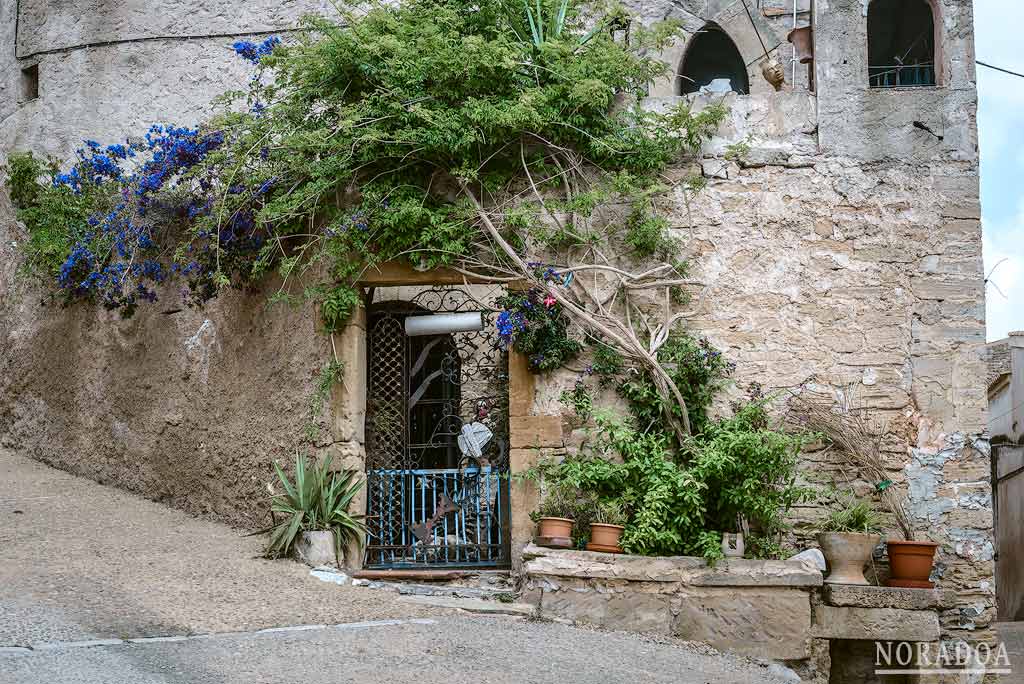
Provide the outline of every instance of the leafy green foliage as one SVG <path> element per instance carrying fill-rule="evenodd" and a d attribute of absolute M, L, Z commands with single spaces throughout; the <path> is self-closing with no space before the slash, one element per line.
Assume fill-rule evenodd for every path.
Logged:
<path fill-rule="evenodd" d="M 524 4 L 502 0 L 411 0 L 401 3 L 339 4 L 340 23 L 309 17 L 297 44 L 279 46 L 258 63 L 273 78 L 254 81 L 245 98 L 253 111 L 226 113 L 209 126 L 225 132 L 226 140 L 192 175 L 235 190 L 218 193 L 216 206 L 192 228 L 196 234 L 215 234 L 259 195 L 255 224 L 270 227 L 272 237 L 250 264 L 230 264 L 234 271 L 253 278 L 275 267 L 288 279 L 303 273 L 327 275 L 333 286 L 305 289 L 321 303 L 327 329 L 336 329 L 357 303 L 345 288 L 368 266 L 402 257 L 420 268 L 457 264 L 482 249 L 476 215 L 458 186 L 466 182 L 480 195 L 497 199 L 515 191 L 526 169 L 543 189 L 558 185 L 557 162 L 547 150 L 570 150 L 592 168 L 609 173 L 612 183 L 595 177 L 594 190 L 580 190 L 561 208 L 579 213 L 583 223 L 615 194 L 646 208 L 663 188 L 656 174 L 685 151 L 695 150 L 719 124 L 725 111 L 714 106 L 695 114 L 683 105 L 664 114 L 640 110 L 638 100 L 666 66 L 647 54 L 673 37 L 679 28 L 670 24 L 630 29 L 630 41 L 615 38 L 614 30 L 630 23 L 621 11 L 565 0 L 533 0 Z M 542 245 L 557 247 L 595 239 L 565 226 L 551 228 L 537 219 L 543 207 L 523 201 L 504 203 L 496 218 L 507 241 L 524 250 L 540 232 Z M 664 243 L 664 223 L 651 214 L 635 225 L 610 226 L 606 232 L 624 231 L 641 252 Z M 538 369 L 552 368 L 571 356 L 571 344 L 559 354 L 546 354 Z M 496 259 L 484 246 L 483 262 Z"/>
<path fill-rule="evenodd" d="M 593 344 L 593 360 L 590 368 L 597 377 L 600 387 L 606 387 L 615 383 L 619 375 L 624 370 L 624 360 L 621 354 L 614 348 L 601 342 Z"/>
<path fill-rule="evenodd" d="M 3 170 L 6 174 L 8 191 L 16 209 L 16 218 L 27 226 L 28 240 L 21 245 L 25 260 L 25 269 L 31 275 L 45 279 L 56 278 L 73 247 L 89 230 L 88 220 L 108 199 L 96 186 L 87 186 L 81 194 L 76 194 L 67 186 L 55 186 L 52 181 L 59 169 L 54 162 L 41 160 L 29 152 L 11 154 Z"/>
<path fill-rule="evenodd" d="M 599 502 L 595 510 L 593 522 L 603 524 L 624 526 L 628 521 L 628 517 L 621 503 L 616 500 L 610 500 Z"/>
<path fill-rule="evenodd" d="M 621 507 L 626 519 L 622 545 L 628 552 L 646 555 L 699 555 L 713 562 L 721 556 L 721 533 L 737 529 L 737 521 L 744 518 L 765 538 L 785 528 L 785 513 L 809 492 L 796 482 L 797 457 L 805 439 L 803 435 L 790 435 L 769 425 L 764 398 L 738 405 L 733 416 L 709 422 L 704 432 L 685 446 L 686 462 L 677 461 L 668 432 L 652 430 L 642 431 L 606 412 L 595 413 L 597 453 L 576 455 L 559 460 L 542 460 L 524 476 L 554 491 L 584 492 L 594 497 L 598 507 L 612 503 Z"/>
<path fill-rule="evenodd" d="M 350 542 L 360 543 L 365 532 L 362 516 L 350 514 L 348 508 L 363 485 L 354 471 L 331 472 L 331 457 L 326 457 L 320 465 L 311 464 L 305 456 L 296 455 L 294 480 L 290 479 L 275 461 L 274 467 L 283 492 L 272 496 L 271 513 L 284 515 L 283 519 L 272 526 L 266 530 L 270 535 L 266 552 L 268 557 L 275 558 L 286 556 L 290 554 L 303 531 L 334 531 L 336 551 L 339 557 L 343 546 Z"/>
<path fill-rule="evenodd" d="M 336 359 L 331 359 L 319 372 L 317 376 L 312 397 L 310 403 L 310 420 L 307 432 L 307 436 L 311 441 L 315 440 L 319 432 L 319 420 L 323 413 L 325 405 L 335 384 L 341 381 L 344 371 L 344 363 Z"/>
<path fill-rule="evenodd" d="M 879 513 L 875 511 L 870 502 L 856 500 L 851 496 L 843 507 L 833 510 L 824 521 L 821 526 L 821 530 L 825 532 L 875 534 L 880 533 L 883 528 L 884 521 Z"/>
<path fill-rule="evenodd" d="M 807 439 L 805 435 L 794 435 L 772 427 L 769 422 L 766 397 L 736 405 L 734 416 L 709 422 L 702 433 L 693 439 L 684 449 L 690 454 L 689 467 L 697 479 L 706 484 L 705 517 L 710 527 L 724 530 L 735 529 L 735 521 L 740 518 L 748 520 L 763 533 L 773 533 L 785 525 L 783 513 L 809 495 L 809 489 L 797 483 L 798 456 Z"/>
<path fill-rule="evenodd" d="M 765 534 L 753 533 L 745 537 L 746 556 L 756 559 L 767 559 L 780 560 L 792 555 L 793 551 L 786 548 L 781 542 L 778 534 Z"/>
<path fill-rule="evenodd" d="M 567 406 L 572 408 L 578 419 L 583 422 L 587 421 L 591 416 L 593 412 L 593 399 L 592 390 L 583 379 L 578 379 L 571 390 L 564 390 L 560 395 L 560 401 Z"/>
<path fill-rule="evenodd" d="M 708 410 L 715 394 L 721 388 L 735 367 L 705 338 L 696 339 L 683 332 L 675 332 L 659 351 L 658 360 L 667 370 L 686 401 L 691 426 L 694 434 L 701 434 L 708 422 Z M 620 394 L 629 401 L 631 412 L 638 425 L 656 427 L 662 420 L 665 399 L 647 375 L 632 373 L 620 387 Z M 672 410 L 678 415 L 683 409 L 673 402 Z"/>
<path fill-rule="evenodd" d="M 536 373 L 546 372 L 560 367 L 577 356 L 583 346 L 569 336 L 569 318 L 551 295 L 545 296 L 539 288 L 532 288 L 525 292 L 512 292 L 496 300 L 496 304 L 503 309 L 496 321 L 500 340 L 528 357 L 530 370 Z"/>
<path fill-rule="evenodd" d="M 321 307 L 321 315 L 326 331 L 331 332 L 339 330 L 349 318 L 351 314 L 361 303 L 360 295 L 356 288 L 341 283 L 327 291 L 322 300 Z"/>

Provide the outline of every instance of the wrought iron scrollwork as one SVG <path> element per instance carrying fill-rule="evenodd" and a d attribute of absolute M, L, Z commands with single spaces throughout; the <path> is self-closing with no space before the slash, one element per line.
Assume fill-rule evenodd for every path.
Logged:
<path fill-rule="evenodd" d="M 508 377 L 507 354 L 497 343 L 493 303 L 483 302 L 459 288 L 434 288 L 420 292 L 408 302 L 394 302 L 370 309 L 369 370 L 367 413 L 368 566 L 399 567 L 411 565 L 504 565 L 508 563 Z M 482 310 L 486 326 L 480 331 L 412 338 L 404 335 L 404 317 L 429 313 L 456 313 Z M 478 453 L 468 461 L 464 453 L 470 439 Z M 448 510 L 453 501 L 459 510 Z"/>

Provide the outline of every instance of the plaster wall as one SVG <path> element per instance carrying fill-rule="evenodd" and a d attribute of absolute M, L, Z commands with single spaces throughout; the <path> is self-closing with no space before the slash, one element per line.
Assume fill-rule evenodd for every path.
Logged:
<path fill-rule="evenodd" d="M 21 58 L 29 58 L 39 53 L 107 42 L 119 42 L 162 37 L 196 37 L 282 31 L 294 28 L 303 14 L 313 13 L 329 16 L 337 14 L 329 0 L 252 0 L 248 2 L 237 2 L 233 0 L 173 0 L 169 2 L 155 3 L 142 0 L 17 0 L 7 4 L 16 4 L 20 7 L 17 55 Z"/>
<path fill-rule="evenodd" d="M 275 480 L 271 462 L 292 463 L 296 449 L 313 452 L 316 444 L 331 440 L 325 420 L 318 438 L 311 442 L 306 431 L 316 373 L 329 354 L 327 338 L 316 332 L 314 313 L 308 308 L 266 307 L 267 292 L 229 292 L 201 311 L 184 307 L 176 290 L 163 291 L 159 302 L 126 321 L 111 312 L 85 307 L 66 308 L 45 300 L 46 294 L 17 274 L 19 235 L 6 196 L 0 196 L 0 444 L 58 468 L 130 490 L 198 515 L 210 516 L 248 530 L 269 525 L 267 484 Z"/>

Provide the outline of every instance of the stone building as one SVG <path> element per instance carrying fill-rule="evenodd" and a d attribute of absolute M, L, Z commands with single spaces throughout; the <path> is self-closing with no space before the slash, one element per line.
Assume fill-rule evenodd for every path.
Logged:
<path fill-rule="evenodd" d="M 987 344 L 986 357 L 988 368 L 989 431 L 992 439 L 992 457 L 993 491 L 997 548 L 997 565 L 996 569 L 998 614 L 1001 620 L 1024 620 L 1024 534 L 1020 522 L 1024 514 L 1024 331 L 1010 332 L 1009 337 Z"/>
<path fill-rule="evenodd" d="M 690 323 L 737 363 L 736 377 L 782 391 L 810 380 L 839 389 L 855 384 L 863 405 L 894 428 L 887 445 L 893 478 L 908 494 L 915 527 L 940 545 L 934 579 L 956 599 L 940 613 L 943 640 L 992 641 L 995 613 L 994 552 L 990 449 L 986 431 L 985 337 L 972 10 L 963 0 L 745 0 L 634 1 L 627 3 L 643 22 L 672 17 L 682 22 L 689 38 L 663 54 L 674 75 L 651 85 L 649 107 L 691 97 L 699 107 L 724 80 L 729 117 L 698 163 L 708 187 L 691 203 L 680 188 L 669 217 L 703 286 L 699 313 Z M 199 312 L 163 303 L 122 322 L 102 310 L 45 306 L 40 293 L 17 275 L 17 228 L 7 197 L 0 197 L 0 441 L 50 464 L 249 528 L 263 521 L 269 465 L 298 447 L 336 453 L 343 464 L 362 469 L 382 437 L 367 433 L 367 346 L 381 310 L 364 311 L 332 341 L 317 330 L 315 311 L 265 308 L 261 294 L 229 293 Z M 330 12 L 330 2 L 206 2 L 183 0 L 158 5 L 102 0 L 6 0 L 0 3 L 0 31 L 8 48 L 0 59 L 0 152 L 29 148 L 67 160 L 82 139 L 115 140 L 173 116 L 175 124 L 196 124 L 209 113 L 214 96 L 243 82 L 248 73 L 228 49 L 235 37 L 286 32 L 304 11 Z M 572 373 L 531 376 L 512 355 L 507 393 L 508 466 L 517 471 L 541 454 L 573 447 L 575 436 L 556 397 L 575 380 Z M 311 443 L 303 436 L 314 376 L 332 343 L 349 363 L 320 435 Z M 445 280 L 444 274 L 421 274 L 397 267 L 368 275 L 376 302 L 408 302 Z M 530 492 L 514 486 L 508 496 L 513 551 L 529 539 Z M 809 455 L 805 466 L 821 479 L 843 481 L 835 456 Z M 786 34 L 813 25 L 812 59 L 802 63 Z M 765 52 L 781 64 L 787 82 L 776 92 L 761 75 Z M 796 511 L 806 533 L 820 516 L 823 500 Z M 899 12 L 907 35 L 887 30 Z M 725 152 L 739 142 L 745 150 L 738 158 Z M 678 168 L 680 182 L 695 169 Z"/>

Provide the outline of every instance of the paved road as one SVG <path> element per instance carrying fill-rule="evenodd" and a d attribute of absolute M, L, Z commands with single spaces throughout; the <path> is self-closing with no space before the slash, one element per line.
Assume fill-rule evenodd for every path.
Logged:
<path fill-rule="evenodd" d="M 224 526 L 207 522 L 0 450 L 0 684 L 149 684 L 208 683 L 225 684 L 377 682 L 443 683 L 586 682 L 758 683 L 779 681 L 765 667 L 684 644 L 656 642 L 633 635 L 600 632 L 506 617 L 478 617 L 401 602 L 390 592 L 327 584 L 309 576 L 306 569 L 292 562 L 259 559 L 260 541 Z M 309 629 L 260 630 L 305 626 Z"/>
<path fill-rule="evenodd" d="M 997 631 L 1006 647 L 1011 663 L 1012 675 L 1002 677 L 1005 684 L 1024 684 L 1024 622 L 1002 622 L 996 624 Z"/>

